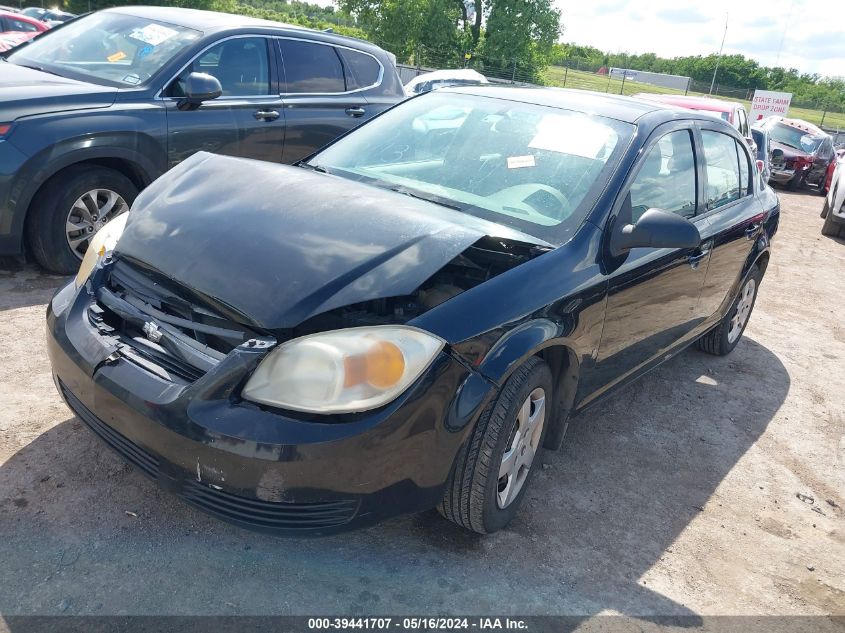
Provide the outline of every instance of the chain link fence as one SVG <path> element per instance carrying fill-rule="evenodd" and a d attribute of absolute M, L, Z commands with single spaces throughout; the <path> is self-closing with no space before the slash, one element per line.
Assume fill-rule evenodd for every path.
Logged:
<path fill-rule="evenodd" d="M 544 85 L 587 90 L 611 94 L 630 95 L 645 92 L 710 96 L 743 102 L 749 112 L 756 87 L 741 88 L 721 85 L 716 81 L 711 92 L 710 83 L 689 79 L 685 91 L 638 81 L 621 72 L 611 75 L 607 67 L 578 60 L 572 60 L 542 68 L 535 67 L 515 59 L 498 59 L 475 55 L 462 57 L 452 52 L 442 52 L 421 48 L 414 52 L 413 63 L 399 65 L 400 76 L 404 84 L 422 73 L 440 69 L 471 68 L 483 74 L 493 83 L 508 83 L 524 85 Z M 790 108 L 790 116 L 807 120 L 834 134 L 845 129 L 845 108 L 841 105 L 793 97 Z"/>

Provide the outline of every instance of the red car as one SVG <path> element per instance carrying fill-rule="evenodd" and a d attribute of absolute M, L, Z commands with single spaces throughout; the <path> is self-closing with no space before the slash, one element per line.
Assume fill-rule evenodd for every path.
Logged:
<path fill-rule="evenodd" d="M 638 98 L 693 110 L 708 112 L 726 121 L 739 131 L 752 149 L 756 152 L 756 145 L 750 133 L 748 115 L 744 106 L 740 103 L 705 97 L 665 94 L 639 93 L 631 96 Z"/>
<path fill-rule="evenodd" d="M 0 52 L 4 52 L 45 31 L 50 27 L 47 24 L 20 14 L 2 10 L 0 10 Z"/>
<path fill-rule="evenodd" d="M 0 10 L 0 36 L 4 36 L 12 33 L 32 33 L 31 37 L 41 32 L 48 30 L 48 25 L 38 20 L 16 13 Z"/>

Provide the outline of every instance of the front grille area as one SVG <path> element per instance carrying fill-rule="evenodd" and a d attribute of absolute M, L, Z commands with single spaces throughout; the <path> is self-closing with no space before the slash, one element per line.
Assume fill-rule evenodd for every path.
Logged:
<path fill-rule="evenodd" d="M 105 335 L 115 337 L 126 351 L 124 355 L 134 362 L 168 380 L 179 379 L 190 383 L 199 379 L 219 362 L 235 347 L 259 334 L 186 298 L 183 291 L 166 286 L 162 281 L 126 262 L 118 260 L 110 265 L 102 286 L 96 289 L 96 301 L 89 306 L 88 320 Z"/>
<path fill-rule="evenodd" d="M 357 512 L 360 501 L 354 499 L 309 503 L 269 502 L 237 496 L 220 490 L 216 490 L 194 480 L 185 481 L 181 496 L 186 500 L 208 513 L 222 519 L 247 525 L 259 529 L 287 529 L 312 530 L 325 529 L 340 526 L 352 520 Z"/>
<path fill-rule="evenodd" d="M 61 391 L 72 410 L 89 428 L 127 461 L 138 468 L 145 474 L 154 480 L 158 478 L 160 461 L 151 454 L 116 431 L 103 422 L 92 412 L 60 381 Z"/>

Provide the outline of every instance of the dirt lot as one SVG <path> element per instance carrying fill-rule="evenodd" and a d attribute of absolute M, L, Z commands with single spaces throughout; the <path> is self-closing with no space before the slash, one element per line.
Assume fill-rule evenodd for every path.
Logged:
<path fill-rule="evenodd" d="M 61 280 L 12 265 L 0 270 L 0 604 L 1 614 L 412 614 L 455 613 L 688 615 L 693 614 L 845 614 L 845 244 L 820 235 L 819 196 L 782 194 L 781 232 L 744 341 L 725 360 L 689 350 L 575 422 L 564 451 L 545 456 L 521 515 L 509 530 L 489 537 L 471 536 L 431 513 L 399 519 L 366 531 L 316 540 L 287 540 L 249 533 L 207 517 L 165 493 L 125 465 L 68 411 L 54 389 L 42 340 L 45 303 Z"/>

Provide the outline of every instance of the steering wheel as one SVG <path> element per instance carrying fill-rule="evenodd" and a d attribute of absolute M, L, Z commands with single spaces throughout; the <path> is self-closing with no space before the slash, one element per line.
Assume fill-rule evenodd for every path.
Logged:
<path fill-rule="evenodd" d="M 558 220 L 563 220 L 571 210 L 570 203 L 566 195 L 559 190 L 551 186 L 539 183 L 526 183 L 505 188 L 491 195 L 500 201 L 504 200 L 509 206 L 517 206 L 524 205 L 529 207 L 533 210 L 547 217 L 552 217 Z M 546 192 L 556 199 L 560 206 L 560 212 L 554 215 L 549 215 L 546 209 L 537 208 L 527 200 L 530 196 L 539 191 Z"/>

